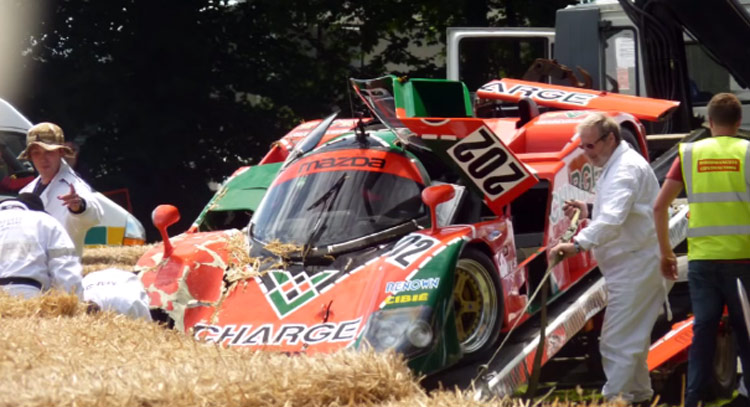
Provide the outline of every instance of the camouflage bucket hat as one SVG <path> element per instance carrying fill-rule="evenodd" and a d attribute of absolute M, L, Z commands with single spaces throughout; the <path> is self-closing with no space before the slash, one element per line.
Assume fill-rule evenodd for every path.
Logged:
<path fill-rule="evenodd" d="M 42 122 L 33 126 L 28 130 L 27 135 L 26 147 L 17 158 L 22 159 L 30 159 L 28 152 L 32 146 L 37 145 L 47 151 L 51 151 L 59 149 L 63 150 L 66 156 L 70 156 L 74 154 L 73 150 L 69 147 L 65 145 L 64 135 L 62 129 L 54 123 Z"/>

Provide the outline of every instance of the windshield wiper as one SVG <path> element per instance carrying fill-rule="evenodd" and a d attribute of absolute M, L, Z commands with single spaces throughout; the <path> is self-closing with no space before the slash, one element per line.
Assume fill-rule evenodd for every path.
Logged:
<path fill-rule="evenodd" d="M 318 211 L 318 217 L 308 238 L 303 247 L 303 252 L 302 259 L 304 265 L 304 260 L 312 248 L 313 242 L 322 235 L 326 228 L 325 225 L 328 219 L 330 211 L 334 204 L 348 174 L 342 174 L 342 176 L 319 198 L 305 209 L 310 210 L 325 204 L 327 204 Z"/>

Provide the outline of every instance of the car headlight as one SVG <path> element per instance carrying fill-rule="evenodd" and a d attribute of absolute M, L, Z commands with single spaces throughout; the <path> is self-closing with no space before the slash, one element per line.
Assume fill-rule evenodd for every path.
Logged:
<path fill-rule="evenodd" d="M 434 331 L 430 319 L 432 312 L 431 308 L 427 306 L 420 306 L 416 307 L 409 307 L 385 309 L 374 312 L 370 317 L 364 335 L 365 339 L 373 349 L 380 352 L 391 349 L 403 354 L 407 357 L 420 353 L 432 344 L 434 336 Z"/>
<path fill-rule="evenodd" d="M 416 347 L 420 348 L 424 348 L 432 343 L 433 335 L 433 331 L 431 326 L 426 322 L 422 320 L 417 320 L 412 323 L 407 330 L 406 334 L 409 342 Z"/>

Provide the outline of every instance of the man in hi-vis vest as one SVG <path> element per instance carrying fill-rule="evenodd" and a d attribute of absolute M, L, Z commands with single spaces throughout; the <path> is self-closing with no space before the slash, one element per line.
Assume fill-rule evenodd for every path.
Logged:
<path fill-rule="evenodd" d="M 724 306 L 728 307 L 730 322 L 738 342 L 737 347 L 742 364 L 745 389 L 750 387 L 750 343 L 744 323 L 737 287 L 738 277 L 746 288 L 750 290 L 750 141 L 736 136 L 741 122 L 741 104 L 733 94 L 721 93 L 713 97 L 708 106 L 708 118 L 712 137 L 692 143 L 680 144 L 680 153 L 668 174 L 655 203 L 654 218 L 661 254 L 661 269 L 666 278 L 677 279 L 676 258 L 669 243 L 668 232 L 668 207 L 685 187 L 689 205 L 688 244 L 688 280 L 694 317 L 693 340 L 689 353 L 686 406 L 695 407 L 702 400 L 711 375 L 717 330 Z M 740 395 L 732 405 L 750 405 L 746 396 Z"/>

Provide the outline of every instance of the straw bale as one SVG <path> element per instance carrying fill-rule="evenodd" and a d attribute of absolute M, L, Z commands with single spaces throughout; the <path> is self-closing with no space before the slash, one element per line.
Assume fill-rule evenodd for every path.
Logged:
<path fill-rule="evenodd" d="M 417 406 L 444 407 L 483 406 L 518 407 L 624 407 L 626 402 L 602 403 L 596 400 L 551 400 L 542 398 L 534 402 L 511 398 L 478 401 L 472 391 L 435 391 L 426 395 L 401 357 L 393 353 L 354 352 L 347 350 L 328 355 L 291 356 L 275 353 L 226 348 L 213 344 L 199 342 L 181 333 L 147 321 L 133 319 L 111 313 L 87 314 L 84 305 L 73 295 L 51 291 L 44 295 L 28 300 L 0 294 L 0 380 L 9 391 L 0 392 L 0 406 L 115 406 L 200 406 L 355 406 L 412 407 Z"/>
<path fill-rule="evenodd" d="M 93 264 L 87 264 L 83 265 L 82 275 L 85 276 L 93 272 L 113 268 L 128 271 L 135 272 L 134 268 L 134 264 L 124 263 L 97 263 Z"/>
<path fill-rule="evenodd" d="M 290 357 L 280 354 L 227 349 L 211 344 L 203 344 L 175 331 L 165 329 L 155 324 L 111 314 L 88 315 L 81 314 L 70 318 L 0 318 L 0 380 L 10 391 L 0 392 L 0 406 L 216 406 L 312 406 L 375 405 L 402 399 L 423 393 L 402 360 L 393 354 L 354 353 L 346 350 L 331 355 Z"/>
<path fill-rule="evenodd" d="M 78 297 L 74 294 L 65 293 L 54 290 L 47 291 L 43 295 L 30 299 L 25 299 L 21 297 L 10 296 L 2 290 L 0 290 L 0 319 L 3 318 L 48 317 L 72 316 L 80 314 L 85 312 L 86 308 L 84 304 L 80 303 Z"/>
<path fill-rule="evenodd" d="M 153 247 L 153 243 L 148 245 L 132 246 L 114 246 L 88 247 L 84 248 L 82 259 L 82 265 L 103 264 L 127 264 L 134 265 L 145 252 Z"/>

